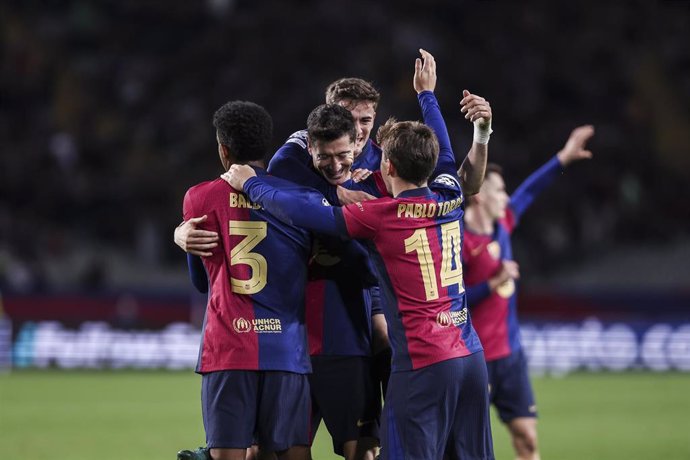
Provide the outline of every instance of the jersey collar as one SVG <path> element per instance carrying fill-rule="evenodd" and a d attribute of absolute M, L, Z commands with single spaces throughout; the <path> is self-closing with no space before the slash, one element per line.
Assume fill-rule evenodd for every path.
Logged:
<path fill-rule="evenodd" d="M 396 198 L 414 197 L 427 196 L 432 194 L 432 191 L 427 187 L 419 187 L 421 188 L 412 189 L 401 192 Z"/>

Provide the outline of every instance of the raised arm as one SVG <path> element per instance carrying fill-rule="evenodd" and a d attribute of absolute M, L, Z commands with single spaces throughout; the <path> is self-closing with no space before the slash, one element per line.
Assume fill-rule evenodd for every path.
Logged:
<path fill-rule="evenodd" d="M 483 182 L 487 163 L 489 138 L 492 131 L 491 127 L 492 113 L 490 105 L 483 97 L 471 93 L 467 90 L 463 90 L 463 98 L 460 102 L 461 112 L 465 114 L 465 118 L 474 124 L 474 128 L 473 143 L 460 168 L 457 173 L 464 193 L 467 196 L 477 194 Z"/>
<path fill-rule="evenodd" d="M 446 125 L 437 100 L 433 92 L 435 90 L 437 78 L 436 71 L 436 64 L 433 55 L 420 48 L 420 53 L 422 57 L 415 60 L 415 70 L 413 80 L 413 86 L 418 95 L 418 99 L 422 113 L 424 123 L 433 129 L 438 139 L 440 150 L 437 165 L 432 177 L 445 173 L 455 174 L 457 167 Z"/>
<path fill-rule="evenodd" d="M 510 206 L 518 219 L 533 202 L 540 193 L 553 182 L 563 169 L 573 162 L 592 158 L 592 152 L 586 149 L 586 143 L 594 135 L 594 128 L 590 125 L 586 125 L 575 128 L 572 132 L 563 148 L 552 158 L 528 177 L 515 191 L 510 198 Z"/>

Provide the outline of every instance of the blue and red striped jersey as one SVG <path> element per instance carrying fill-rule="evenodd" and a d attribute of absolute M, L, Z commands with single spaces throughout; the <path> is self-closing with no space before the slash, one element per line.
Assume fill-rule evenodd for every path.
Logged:
<path fill-rule="evenodd" d="M 521 216 L 532 203 L 538 194 L 554 180 L 562 169 L 557 157 L 553 158 L 527 178 L 511 196 L 505 217 L 495 223 L 493 233 L 485 235 L 466 230 L 462 250 L 468 301 L 474 325 L 483 345 L 486 360 L 491 361 L 508 356 L 521 348 L 517 306 L 516 283 L 512 280 L 505 282 L 492 293 L 489 288 L 488 280 L 500 271 L 503 260 L 513 260 L 511 236 Z"/>
<path fill-rule="evenodd" d="M 370 264 L 368 250 L 359 242 L 320 234 L 315 239 L 313 252 L 309 267 L 309 280 L 306 293 L 306 320 L 309 343 L 310 355 L 367 356 L 371 356 L 371 321 L 372 309 L 378 302 L 378 281 Z"/>
<path fill-rule="evenodd" d="M 372 252 L 381 279 L 381 288 L 391 344 L 393 349 L 392 371 L 416 369 L 442 361 L 471 354 L 482 350 L 468 313 L 464 291 L 461 260 L 463 197 L 457 177 L 443 173 L 430 186 L 405 192 L 394 198 L 387 197 L 346 206 L 341 212 L 350 237 L 371 239 L 376 251 Z"/>
<path fill-rule="evenodd" d="M 199 184 L 189 189 L 184 198 L 183 212 L 184 220 L 208 214 L 208 219 L 199 227 L 217 232 L 221 240 L 211 256 L 203 258 L 203 264 L 208 276 L 209 293 L 198 362 L 196 370 L 200 373 L 231 369 L 252 370 L 276 370 L 304 373 L 311 372 L 306 336 L 304 317 L 307 264 L 311 248 L 311 236 L 304 230 L 285 224 L 222 180 L 218 179 Z M 294 192 L 306 190 L 289 182 L 265 175 L 264 170 L 257 170 L 270 184 Z"/>
<path fill-rule="evenodd" d="M 309 266 L 309 280 L 306 290 L 306 321 L 311 355 L 366 356 L 371 355 L 371 321 L 372 309 L 378 311 L 378 282 L 373 276 L 366 249 L 360 243 L 333 238 L 325 235 L 316 235 L 314 253 Z M 268 168 L 269 174 L 317 189 L 335 206 L 339 206 L 336 189 L 313 167 L 312 158 L 307 149 L 307 130 L 301 130 L 292 134 L 272 158 Z M 370 139 L 353 163 L 353 168 L 380 169 L 381 149 Z M 349 187 L 353 184 L 349 181 L 342 186 Z"/>
<path fill-rule="evenodd" d="M 467 310 L 461 264 L 463 196 L 456 173 L 457 168 L 446 128 L 435 97 L 432 92 L 422 92 L 419 96 L 425 122 L 434 129 L 439 139 L 440 154 L 431 185 L 406 192 L 395 198 L 386 197 L 338 208 L 326 206 L 315 197 L 305 194 L 295 195 L 271 186 L 262 178 L 250 178 L 243 187 L 251 198 L 285 221 L 321 233 L 369 239 L 372 246 L 372 256 L 378 266 L 384 307 L 393 353 L 392 372 L 421 368 L 445 360 L 468 355 L 482 350 Z"/>

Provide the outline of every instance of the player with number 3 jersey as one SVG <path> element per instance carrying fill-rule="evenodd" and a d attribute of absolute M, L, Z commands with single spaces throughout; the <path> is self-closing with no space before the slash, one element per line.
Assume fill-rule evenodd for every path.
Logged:
<path fill-rule="evenodd" d="M 319 232 L 369 240 L 373 257 L 379 269 L 384 308 L 393 352 L 392 373 L 385 402 L 382 424 L 382 459 L 493 458 L 488 409 L 488 383 L 482 348 L 468 314 L 462 278 L 461 254 L 464 199 L 448 134 L 435 97 L 424 83 L 432 79 L 435 86 L 435 63 L 431 55 L 422 51 L 423 61 L 418 59 L 415 65 L 415 84 L 426 123 L 389 121 L 379 129 L 377 140 L 382 148 L 381 177 L 390 196 L 337 208 L 327 206 L 318 193 L 295 194 L 273 187 L 247 167 L 233 166 L 224 176 L 235 188 L 244 190 L 248 197 L 287 222 Z M 469 156 L 483 177 L 491 115 L 490 107 L 484 99 L 465 91 L 462 103 L 466 117 L 475 123 L 475 142 Z"/>

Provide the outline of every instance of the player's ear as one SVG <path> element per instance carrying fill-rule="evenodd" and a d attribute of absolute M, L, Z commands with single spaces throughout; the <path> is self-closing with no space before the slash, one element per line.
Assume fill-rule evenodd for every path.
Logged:
<path fill-rule="evenodd" d="M 225 145 L 218 143 L 219 149 L 219 153 L 223 159 L 230 160 L 231 156 L 229 148 Z"/>
<path fill-rule="evenodd" d="M 231 153 L 230 149 L 226 145 L 218 143 L 218 150 L 220 158 L 225 170 L 227 171 L 231 165 L 236 162 L 235 156 Z"/>
<path fill-rule="evenodd" d="M 394 164 L 388 159 L 387 158 L 387 163 L 388 175 L 391 177 L 396 177 L 398 176 L 397 171 Z"/>

